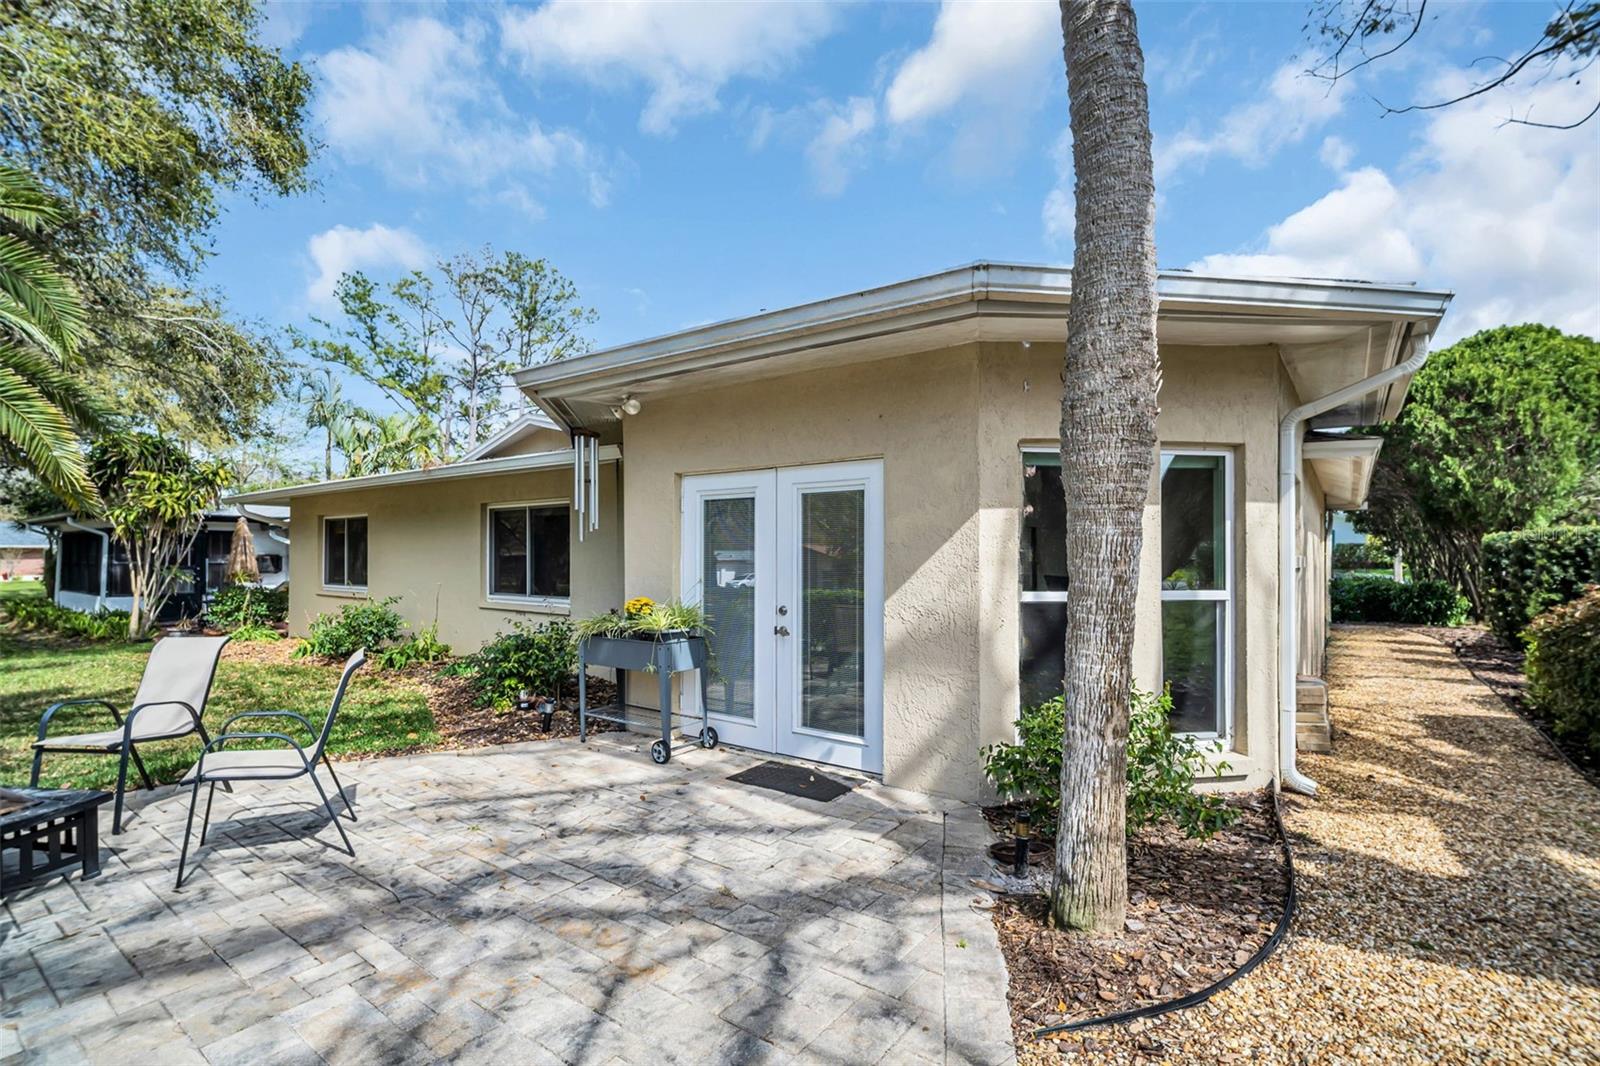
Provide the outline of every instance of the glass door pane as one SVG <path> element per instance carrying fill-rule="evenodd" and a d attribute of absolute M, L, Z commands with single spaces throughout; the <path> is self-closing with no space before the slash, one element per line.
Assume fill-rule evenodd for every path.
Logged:
<path fill-rule="evenodd" d="M 754 720 L 755 714 L 755 627 L 757 576 L 756 553 L 756 500 L 754 496 L 703 499 L 700 574 L 703 602 L 711 632 L 708 642 L 712 660 L 707 687 L 708 708 L 713 713 Z"/>
<path fill-rule="evenodd" d="M 803 492 L 800 499 L 801 583 L 799 630 L 801 663 L 800 724 L 805 728 L 863 738 L 865 725 L 864 619 L 865 615 L 865 490 L 857 489 Z"/>

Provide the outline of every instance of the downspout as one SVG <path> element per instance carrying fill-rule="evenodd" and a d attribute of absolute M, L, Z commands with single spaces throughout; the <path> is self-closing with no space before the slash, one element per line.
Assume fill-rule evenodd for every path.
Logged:
<path fill-rule="evenodd" d="M 1316 795 L 1317 783 L 1300 773 L 1296 766 L 1296 729 L 1298 657 L 1298 632 L 1296 570 L 1298 522 L 1297 477 L 1299 470 L 1304 421 L 1385 387 L 1419 370 L 1428 357 L 1425 337 L 1411 340 L 1412 326 L 1407 326 L 1406 341 L 1412 344 L 1414 354 L 1389 369 L 1294 408 L 1280 422 L 1278 487 L 1279 491 L 1279 765 L 1281 786 L 1306 795 Z"/>
<path fill-rule="evenodd" d="M 64 519 L 64 523 L 70 528 L 80 531 L 92 533 L 100 537 L 102 542 L 99 581 L 99 589 L 94 609 L 97 614 L 105 609 L 105 596 L 108 579 L 109 557 L 111 546 L 109 534 L 104 530 L 82 525 L 70 516 Z M 59 567 L 60 555 L 58 551 L 57 561 L 58 569 L 57 594 L 60 594 L 59 579 Z"/>

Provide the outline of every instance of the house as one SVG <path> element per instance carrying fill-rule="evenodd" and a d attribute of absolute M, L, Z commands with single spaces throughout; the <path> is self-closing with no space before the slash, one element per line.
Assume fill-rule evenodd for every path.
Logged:
<path fill-rule="evenodd" d="M 437 620 L 442 640 L 471 648 L 512 622 L 600 613 L 635 595 L 703 601 L 715 625 L 709 711 L 725 742 L 880 774 L 887 784 L 974 798 L 983 793 L 979 748 L 1012 737 L 1018 708 L 1059 691 L 1068 577 L 1064 563 L 1064 492 L 1057 453 L 1061 378 L 1071 272 L 1062 268 L 982 263 L 840 297 L 695 328 L 518 372 L 516 383 L 538 410 L 458 464 L 246 494 L 239 503 L 289 505 L 295 518 L 295 570 L 318 574 L 291 591 L 293 629 L 352 598 L 393 595 L 414 624 Z M 1451 297 L 1410 285 L 1165 273 L 1160 276 L 1161 442 L 1145 513 L 1135 664 L 1142 686 L 1172 685 L 1176 727 L 1204 738 L 1226 764 L 1225 786 L 1315 788 L 1295 767 L 1297 701 L 1322 671 L 1327 614 L 1327 514 L 1361 505 L 1380 442 L 1320 432 L 1392 419 Z M 698 690 L 685 685 L 685 707 L 698 710 Z"/>
<path fill-rule="evenodd" d="M 207 598 L 224 584 L 234 531 L 239 517 L 244 516 L 252 533 L 262 587 L 273 588 L 289 581 L 289 510 L 280 506 L 243 507 L 230 505 L 217 507 L 206 513 L 200 532 L 182 565 L 187 573 L 162 612 L 162 621 L 199 615 Z M 54 601 L 61 606 L 81 611 L 131 610 L 132 602 L 127 551 L 111 537 L 107 522 L 60 513 L 27 519 L 27 525 L 48 535 L 55 546 Z"/>
<path fill-rule="evenodd" d="M 48 538 L 43 534 L 29 529 L 21 523 L 0 520 L 0 582 L 19 580 L 39 580 L 43 578 L 45 553 L 48 546 Z"/>

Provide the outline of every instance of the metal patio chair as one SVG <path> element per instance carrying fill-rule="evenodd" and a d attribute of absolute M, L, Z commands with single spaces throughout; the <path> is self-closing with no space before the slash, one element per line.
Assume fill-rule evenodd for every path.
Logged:
<path fill-rule="evenodd" d="M 47 752 L 120 755 L 114 806 L 113 834 L 121 833 L 125 786 L 129 761 L 133 762 L 147 790 L 155 787 L 138 753 L 136 744 L 180 738 L 197 732 L 204 743 L 211 742 L 202 720 L 220 656 L 230 637 L 164 637 L 152 647 L 137 691 L 125 719 L 109 700 L 95 698 L 69 699 L 50 705 L 41 716 L 34 748 L 30 787 L 38 787 L 43 758 Z M 46 735 L 53 716 L 65 708 L 97 704 L 108 710 L 117 728 L 103 731 L 50 737 Z"/>
<path fill-rule="evenodd" d="M 188 772 L 179 784 L 193 785 L 175 888 L 182 886 L 193 819 L 201 785 L 208 785 L 208 796 L 199 844 L 204 845 L 216 786 L 246 781 L 289 780 L 307 775 L 315 787 L 328 814 L 345 844 L 344 851 L 354 857 L 354 848 L 314 769 L 319 759 L 328 772 L 352 822 L 356 821 L 353 808 L 324 751 L 351 677 L 367 661 L 364 648 L 348 658 L 320 733 L 300 714 L 284 710 L 240 713 L 227 719 L 217 737 L 207 743 L 195 765 Z M 241 719 L 291 718 L 317 740 L 309 751 L 291 737 L 281 732 L 229 732 L 233 723 Z M 278 740 L 289 747 L 224 750 L 227 742 L 242 740 Z"/>

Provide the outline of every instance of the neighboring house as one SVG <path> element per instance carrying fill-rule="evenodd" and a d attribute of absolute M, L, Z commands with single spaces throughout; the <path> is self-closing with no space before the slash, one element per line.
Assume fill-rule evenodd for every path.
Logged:
<path fill-rule="evenodd" d="M 16 522 L 0 521 L 0 582 L 16 580 L 39 580 L 43 578 L 45 553 L 49 542 L 45 535 Z"/>
<path fill-rule="evenodd" d="M 127 551 L 111 537 L 107 523 L 100 520 L 76 518 L 65 513 L 27 519 L 28 527 L 46 532 L 55 543 L 55 602 L 61 606 L 83 611 L 130 610 L 132 603 Z M 198 616 L 207 598 L 224 585 L 233 534 L 241 509 L 235 506 L 220 506 L 207 513 L 202 529 L 182 565 L 186 573 L 162 613 L 162 620 Z M 243 508 L 254 541 L 261 587 L 275 587 L 289 581 L 289 508 L 267 506 Z"/>
<path fill-rule="evenodd" d="M 296 570 L 320 575 L 293 585 L 290 622 L 295 630 L 352 597 L 393 595 L 414 625 L 437 619 L 442 640 L 470 649 L 512 622 L 604 612 L 637 595 L 703 601 L 715 627 L 709 710 L 723 739 L 736 745 L 880 773 L 888 784 L 973 798 L 984 792 L 979 748 L 1012 737 L 1018 708 L 1059 691 L 1067 591 L 1058 431 L 1070 270 L 983 263 L 855 294 L 697 328 L 518 372 L 517 385 L 550 418 L 526 418 L 459 464 L 247 494 L 237 500 L 294 509 Z M 1173 686 L 1176 726 L 1214 742 L 1231 787 L 1258 787 L 1275 778 L 1309 789 L 1293 765 L 1297 675 L 1321 672 L 1326 623 L 1326 512 L 1361 505 L 1377 446 L 1306 438 L 1306 429 L 1372 424 L 1393 417 L 1450 295 L 1397 284 L 1215 277 L 1173 271 L 1160 275 L 1160 458 L 1151 481 L 1137 606 L 1136 674 L 1143 687 Z M 698 710 L 698 689 L 684 685 L 685 710 Z"/>

